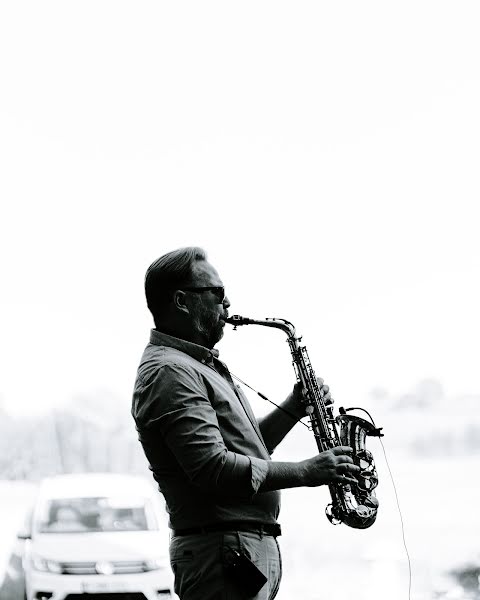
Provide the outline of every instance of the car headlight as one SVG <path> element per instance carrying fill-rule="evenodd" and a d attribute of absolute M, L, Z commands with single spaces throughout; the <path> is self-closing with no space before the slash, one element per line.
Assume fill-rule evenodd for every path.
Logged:
<path fill-rule="evenodd" d="M 161 557 L 145 561 L 144 565 L 144 569 L 145 571 L 149 571 L 161 569 L 166 567 L 166 559 Z"/>
<path fill-rule="evenodd" d="M 38 555 L 32 555 L 31 560 L 33 568 L 36 570 L 44 572 L 58 573 L 58 574 L 62 573 L 62 569 L 59 562 L 44 558 Z"/>

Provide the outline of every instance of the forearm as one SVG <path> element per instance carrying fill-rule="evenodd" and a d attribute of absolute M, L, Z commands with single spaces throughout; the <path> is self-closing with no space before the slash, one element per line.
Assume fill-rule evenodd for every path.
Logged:
<path fill-rule="evenodd" d="M 264 440 L 267 447 L 271 453 L 284 438 L 293 427 L 305 414 L 303 406 L 297 395 L 292 393 L 287 398 L 280 406 L 282 408 L 277 408 L 264 417 L 259 420 L 259 426 Z"/>
<path fill-rule="evenodd" d="M 353 463 L 352 459 L 349 455 L 352 451 L 352 447 L 344 446 L 339 446 L 329 450 L 325 451 L 309 459 L 294 463 L 290 462 L 284 462 L 268 461 L 268 468 L 266 476 L 259 488 L 258 492 L 266 492 L 281 489 L 306 486 L 318 486 L 337 482 L 343 484 L 358 483 L 356 477 L 360 471 L 359 467 Z"/>
<path fill-rule="evenodd" d="M 264 481 L 260 486 L 258 490 L 258 493 L 296 487 L 301 487 L 305 485 L 305 471 L 301 463 L 285 462 L 269 461 L 267 474 Z"/>

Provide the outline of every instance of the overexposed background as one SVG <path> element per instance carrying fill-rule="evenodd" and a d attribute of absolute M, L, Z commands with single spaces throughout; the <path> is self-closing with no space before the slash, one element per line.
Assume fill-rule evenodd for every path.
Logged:
<path fill-rule="evenodd" d="M 127 415 L 136 367 L 152 323 L 143 298 L 143 276 L 148 264 L 165 252 L 183 245 L 203 245 L 223 278 L 234 312 L 253 317 L 285 317 L 303 334 L 314 367 L 330 386 L 337 405 L 364 406 L 385 429 L 385 444 L 398 485 L 417 575 L 411 593 L 430 598 L 438 587 L 436 575 L 480 557 L 472 536 L 479 523 L 472 504 L 480 451 L 478 359 L 480 275 L 477 205 L 479 198 L 480 83 L 478 22 L 480 10 L 476 2 L 224 2 L 97 2 L 6 1 L 0 8 L 0 130 L 1 198 L 0 397 L 3 422 L 41 419 L 87 399 L 90 417 L 108 427 L 112 403 Z M 322 513 L 328 499 L 322 490 L 295 490 L 284 493 L 285 568 L 283 599 L 300 590 L 305 600 L 326 597 L 325 588 L 351 598 L 363 576 L 370 598 L 406 597 L 408 585 L 398 514 L 381 447 L 372 442 L 381 477 L 379 521 L 366 533 L 330 527 Z M 232 371 L 273 399 L 282 399 L 294 382 L 284 334 L 261 328 L 228 329 L 219 349 Z M 294 432 L 277 458 L 296 460 L 315 452 L 307 430 Z M 258 415 L 269 409 L 249 392 Z M 450 560 L 440 551 L 449 538 Z M 451 492 L 460 486 L 468 500 Z"/>

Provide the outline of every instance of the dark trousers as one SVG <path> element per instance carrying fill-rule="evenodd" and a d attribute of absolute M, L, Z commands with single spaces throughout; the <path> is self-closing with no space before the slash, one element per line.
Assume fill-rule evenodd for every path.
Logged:
<path fill-rule="evenodd" d="M 280 551 L 276 537 L 258 533 L 234 531 L 230 532 L 218 532 L 172 537 L 170 544 L 170 559 L 175 578 L 175 591 L 181 600 L 273 600 L 278 592 L 282 572 Z M 241 584 L 231 579 L 224 567 L 224 557 L 231 549 L 244 552 L 264 574 L 269 579 L 255 597 L 250 595 L 241 589 Z"/>

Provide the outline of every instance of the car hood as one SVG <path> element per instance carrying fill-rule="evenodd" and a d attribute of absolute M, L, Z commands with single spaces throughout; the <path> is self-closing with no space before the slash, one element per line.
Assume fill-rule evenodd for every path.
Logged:
<path fill-rule="evenodd" d="M 168 533 L 153 531 L 143 531 L 139 532 L 106 532 L 61 534 L 59 533 L 37 534 L 30 544 L 30 551 L 47 559 L 62 562 L 133 561 L 151 559 L 168 555 Z"/>

